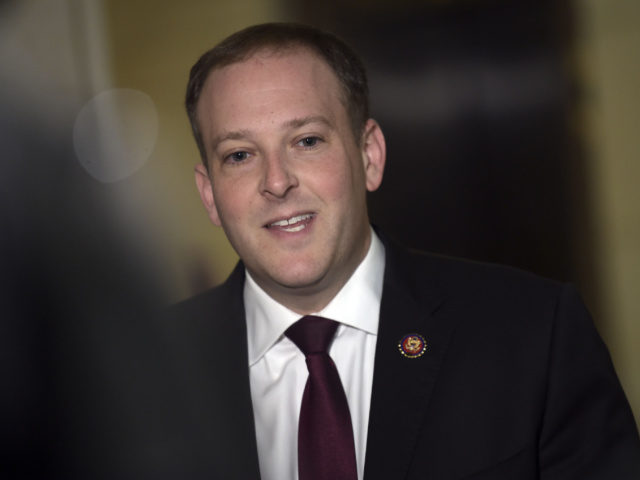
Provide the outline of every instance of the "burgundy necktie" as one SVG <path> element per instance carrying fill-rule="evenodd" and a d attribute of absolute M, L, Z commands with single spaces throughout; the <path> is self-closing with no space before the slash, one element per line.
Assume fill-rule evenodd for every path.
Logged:
<path fill-rule="evenodd" d="M 305 355 L 309 374 L 303 395 L 299 420 L 298 441 L 298 468 L 300 480 L 357 480 L 356 458 L 351 419 L 347 399 L 336 366 L 329 355 L 328 350 L 338 326 L 337 322 L 321 317 L 305 316 L 290 327 L 285 333 Z"/>

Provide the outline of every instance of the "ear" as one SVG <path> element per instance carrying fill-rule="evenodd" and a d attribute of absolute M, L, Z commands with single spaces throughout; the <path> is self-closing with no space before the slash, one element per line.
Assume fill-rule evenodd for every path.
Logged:
<path fill-rule="evenodd" d="M 365 126 L 362 141 L 362 152 L 366 182 L 366 187 L 368 191 L 375 191 L 380 185 L 382 181 L 386 159 L 386 143 L 381 128 L 375 120 L 369 119 Z"/>
<path fill-rule="evenodd" d="M 217 226 L 221 226 L 220 218 L 216 207 L 212 184 L 209 174 L 206 168 L 202 163 L 195 166 L 195 179 L 198 190 L 199 191 L 201 200 L 205 208 L 212 223 Z"/>

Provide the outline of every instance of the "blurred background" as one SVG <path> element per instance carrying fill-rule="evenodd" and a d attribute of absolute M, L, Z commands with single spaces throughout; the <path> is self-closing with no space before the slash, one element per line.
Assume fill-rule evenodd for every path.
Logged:
<path fill-rule="evenodd" d="M 106 0 L 0 1 L 0 39 L 3 159 L 0 167 L 3 274 L 7 298 L 2 300 L 3 311 L 41 319 L 34 325 L 2 325 L 5 363 L 20 366 L 21 375 L 7 373 L 11 395 L 8 418 L 18 419 L 44 406 L 35 401 L 59 387 L 43 382 L 43 391 L 20 393 L 30 378 L 55 379 L 60 371 L 73 378 L 62 362 L 70 337 L 108 338 L 127 351 L 143 348 L 149 327 L 131 320 L 130 301 L 142 312 L 183 299 L 224 280 L 238 259 L 220 230 L 210 225 L 193 183 L 193 166 L 200 160 L 182 104 L 189 68 L 205 50 L 239 28 L 266 21 L 300 21 L 334 31 L 361 52 L 369 71 L 373 114 L 381 123 L 388 145 L 388 164 L 382 188 L 369 198 L 372 220 L 407 246 L 478 260 L 500 262 L 578 285 L 609 348 L 637 420 L 640 416 L 640 131 L 640 27 L 640 3 L 634 0 L 510 1 L 486 0 L 220 0 L 173 2 Z M 117 362 L 117 353 L 105 352 L 98 361 Z M 32 442 L 33 431 L 24 428 L 25 442 Z M 113 312 L 126 305 L 129 313 L 123 317 Z M 37 362 L 23 352 L 40 351 Z M 50 358 L 61 364 L 51 371 Z M 62 327 L 52 321 L 67 318 Z"/>

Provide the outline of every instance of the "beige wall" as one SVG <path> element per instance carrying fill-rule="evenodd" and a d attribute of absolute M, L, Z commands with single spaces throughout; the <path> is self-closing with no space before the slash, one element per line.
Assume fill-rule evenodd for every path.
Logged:
<path fill-rule="evenodd" d="M 144 228 L 153 232 L 160 262 L 168 279 L 173 297 L 166 300 L 171 302 L 191 295 L 198 290 L 224 280 L 238 259 L 220 229 L 212 227 L 200 202 L 194 183 L 193 167 L 200 159 L 191 134 L 183 105 L 183 100 L 189 69 L 203 51 L 234 31 L 251 24 L 282 19 L 274 0 L 229 0 L 174 2 L 151 2 L 143 0 L 114 0 L 104 2 L 107 26 L 107 39 L 115 87 L 133 88 L 144 92 L 152 98 L 158 111 L 159 125 L 158 141 L 152 156 L 144 168 L 116 187 L 123 190 L 124 210 L 130 210 L 145 223 Z"/>
<path fill-rule="evenodd" d="M 602 299 L 600 329 L 611 350 L 613 359 L 636 416 L 636 421 L 640 420 L 640 139 L 640 3 L 635 0 L 581 0 L 576 2 L 576 11 L 578 15 L 580 66 L 584 76 L 585 88 L 584 108 L 590 165 L 590 203 L 595 207 L 594 218 L 597 250 L 596 260 Z"/>

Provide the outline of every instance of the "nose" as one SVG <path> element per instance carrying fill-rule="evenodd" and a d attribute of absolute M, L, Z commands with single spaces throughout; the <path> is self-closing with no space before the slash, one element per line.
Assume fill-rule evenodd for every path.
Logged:
<path fill-rule="evenodd" d="M 262 194 L 268 197 L 280 199 L 286 197 L 289 191 L 298 186 L 298 180 L 292 167 L 289 163 L 285 155 L 281 154 L 273 154 L 265 157 L 264 168 L 261 189 Z"/>

